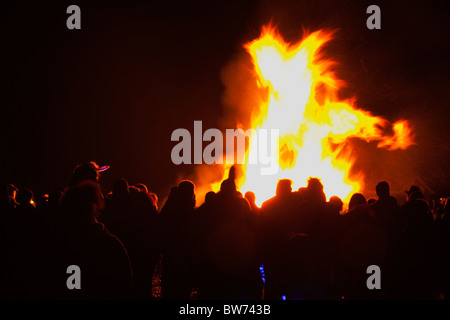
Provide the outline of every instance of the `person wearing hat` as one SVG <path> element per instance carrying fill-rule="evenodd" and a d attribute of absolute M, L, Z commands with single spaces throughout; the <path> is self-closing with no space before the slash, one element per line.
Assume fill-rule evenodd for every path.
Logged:
<path fill-rule="evenodd" d="M 423 194 L 419 187 L 414 185 L 409 188 L 410 189 L 405 191 L 407 200 L 407 202 L 402 206 L 400 211 L 404 226 L 402 227 L 426 228 L 426 226 L 431 227 L 432 222 L 432 218 L 433 218 L 429 209 L 429 204 L 425 199 Z"/>
<path fill-rule="evenodd" d="M 87 180 L 92 181 L 98 183 L 99 181 L 99 175 L 100 173 L 109 169 L 109 166 L 101 166 L 103 167 L 98 166 L 96 162 L 92 161 L 84 164 L 80 164 L 75 167 L 73 171 L 73 175 L 69 184 L 70 188 L 78 185 L 82 182 Z"/>
<path fill-rule="evenodd" d="M 406 195 L 407 202 L 408 201 L 412 199 L 410 198 L 416 193 L 420 193 L 422 196 L 423 199 L 423 196 L 421 192 L 420 188 L 414 185 L 413 185 L 409 188 L 410 189 L 405 191 Z"/>

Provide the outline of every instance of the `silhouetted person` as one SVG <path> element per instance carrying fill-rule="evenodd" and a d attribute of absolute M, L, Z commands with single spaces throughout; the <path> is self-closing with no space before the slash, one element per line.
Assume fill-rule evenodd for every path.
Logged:
<path fill-rule="evenodd" d="M 131 238 L 124 239 L 125 244 L 128 249 L 133 268 L 134 276 L 138 297 L 143 298 L 150 298 L 152 293 L 152 281 L 154 272 L 159 256 L 158 250 L 160 233 L 159 226 L 157 219 L 157 206 L 154 200 L 150 195 L 146 185 L 140 183 L 135 186 L 140 191 L 136 193 L 130 193 L 132 206 L 129 220 L 133 220 L 130 230 L 134 233 Z"/>
<path fill-rule="evenodd" d="M 348 212 L 346 214 L 346 219 L 352 221 L 350 222 L 357 221 L 369 221 L 374 219 L 373 213 L 371 209 L 367 204 L 366 198 L 360 193 L 354 193 L 350 199 L 349 204 Z"/>
<path fill-rule="evenodd" d="M 158 250 L 157 245 L 158 237 L 157 212 L 153 201 L 149 196 L 147 187 L 143 184 L 139 184 L 139 188 L 128 186 L 128 182 L 124 179 L 120 179 L 114 183 L 112 193 L 105 210 L 103 221 L 106 225 L 124 244 L 130 258 L 134 277 L 134 289 L 136 298 L 144 299 L 148 299 L 152 297 L 152 280 L 154 271 L 158 258 Z"/>
<path fill-rule="evenodd" d="M 340 246 L 340 252 L 341 256 L 338 280 L 342 283 L 344 297 L 348 299 L 366 299 L 379 298 L 381 294 L 385 294 L 387 289 L 381 293 L 380 290 L 368 290 L 366 286 L 367 275 L 366 273 L 367 267 L 373 264 L 378 266 L 387 274 L 386 264 L 387 260 L 388 240 L 385 232 L 375 222 L 371 208 L 367 204 L 365 197 L 359 193 L 352 194 L 349 204 L 349 209 L 344 218 L 345 224 Z"/>
<path fill-rule="evenodd" d="M 316 204 L 320 205 L 324 205 L 326 201 L 326 197 L 324 191 L 324 187 L 320 180 L 317 178 L 312 178 L 312 177 L 308 179 L 307 188 L 307 200 Z"/>
<path fill-rule="evenodd" d="M 280 207 L 285 205 L 284 201 L 292 201 L 292 180 L 288 179 L 280 179 L 277 184 L 276 191 L 276 195 L 268 200 L 264 201 L 261 207 L 265 214 L 268 214 L 267 210 L 271 211 L 273 206 L 277 207 L 280 206 Z M 272 214 L 272 212 L 269 213 Z"/>
<path fill-rule="evenodd" d="M 333 296 L 332 289 L 333 282 L 332 275 L 333 271 L 332 266 L 335 260 L 337 236 L 340 227 L 339 222 L 340 218 L 339 213 L 333 212 L 329 203 L 327 203 L 323 185 L 318 178 L 310 177 L 307 182 L 307 186 L 304 191 L 303 200 L 298 207 L 298 213 L 303 217 L 300 221 L 303 225 L 303 229 L 307 236 L 307 241 L 298 247 L 303 251 L 303 256 L 297 256 L 296 262 L 303 267 L 303 273 L 297 273 L 297 278 L 301 280 L 296 291 L 297 298 L 314 299 L 324 299 Z M 297 240 L 306 240 L 303 238 L 298 237 Z M 332 200 L 339 204 L 336 198 Z"/>
<path fill-rule="evenodd" d="M 406 228 L 410 228 L 419 229 L 416 231 L 430 231 L 433 222 L 433 218 L 428 204 L 424 196 L 418 187 L 413 186 L 406 192 L 406 196 L 407 202 L 400 208 L 403 221 L 403 231 Z"/>
<path fill-rule="evenodd" d="M 324 188 L 320 180 L 321 179 L 310 177 L 307 182 L 307 188 L 299 188 L 298 192 L 295 195 L 295 209 L 296 213 L 295 218 L 292 222 L 296 229 L 295 231 L 299 233 L 310 233 L 314 231 L 318 222 L 320 222 L 322 216 L 327 208 L 326 196 L 323 190 Z"/>
<path fill-rule="evenodd" d="M 417 192 L 418 192 L 422 193 L 421 189 L 417 186 L 416 185 L 412 185 L 409 189 L 405 191 L 407 201 L 409 200 L 410 196 Z"/>
<path fill-rule="evenodd" d="M 75 167 L 73 171 L 73 175 L 69 184 L 69 186 L 73 187 L 86 180 L 95 182 L 99 182 L 99 174 L 109 168 L 108 166 L 99 167 L 96 162 L 92 161 L 84 164 L 80 164 Z"/>
<path fill-rule="evenodd" d="M 66 294 L 62 296 L 71 299 L 123 299 L 130 298 L 130 292 L 132 285 L 132 270 L 126 249 L 120 240 L 109 232 L 102 223 L 98 222 L 97 218 L 104 206 L 103 197 L 97 183 L 89 181 L 83 181 L 75 187 L 69 188 L 65 193 L 61 204 L 62 224 L 58 236 L 62 245 L 59 252 L 58 264 L 59 270 L 53 277 L 64 274 L 67 279 L 66 268 L 70 265 L 78 265 L 81 270 L 81 290 L 67 290 L 65 280 L 58 284 L 61 291 Z"/>
<path fill-rule="evenodd" d="M 209 191 L 205 196 L 205 203 L 210 203 L 215 198 L 216 194 L 215 192 L 211 191 Z"/>
<path fill-rule="evenodd" d="M 272 300 L 280 300 L 282 295 L 286 295 L 291 282 L 288 271 L 286 267 L 289 263 L 289 242 L 293 233 L 295 233 L 297 225 L 295 224 L 296 216 L 294 205 L 295 199 L 292 193 L 292 180 L 286 179 L 282 179 L 278 181 L 275 196 L 262 203 L 260 214 L 260 233 L 261 257 L 264 267 L 266 276 L 265 289 L 265 299 Z"/>
<path fill-rule="evenodd" d="M 201 254 L 199 258 L 199 290 L 201 299 L 256 299 L 261 297 L 262 282 L 259 273 L 257 258 L 257 247 L 254 226 L 254 216 L 251 211 L 248 201 L 239 195 L 234 181 L 235 175 L 231 170 L 229 177 L 221 183 L 221 189 L 217 194 L 209 196 L 207 202 L 198 210 L 198 223 L 201 236 L 198 247 Z"/>
<path fill-rule="evenodd" d="M 339 261 L 340 239 L 342 235 L 344 224 L 344 219 L 341 213 L 344 205 L 342 200 L 336 196 L 332 196 L 323 208 L 316 212 L 318 216 L 313 227 L 309 233 L 310 254 L 308 258 L 311 270 L 311 274 L 310 279 L 312 283 L 312 291 L 309 296 L 316 299 L 336 299 L 341 297 L 340 285 L 336 278 L 336 274 Z"/>
<path fill-rule="evenodd" d="M 339 215 L 343 208 L 343 204 L 342 200 L 339 197 L 335 196 L 331 196 L 328 202 L 329 206 L 328 206 L 333 215 Z"/>
<path fill-rule="evenodd" d="M 194 283 L 193 257 L 195 250 L 194 245 L 193 218 L 196 200 L 194 190 L 195 186 L 191 181 L 185 180 L 179 183 L 178 187 L 172 189 L 168 199 L 160 213 L 163 241 L 162 253 L 163 257 L 162 270 L 162 299 L 189 299 Z"/>
<path fill-rule="evenodd" d="M 376 193 L 378 197 L 377 201 L 370 206 L 374 213 L 377 223 L 389 233 L 395 232 L 394 228 L 395 229 L 398 217 L 397 218 L 398 205 L 396 199 L 390 195 L 390 188 L 388 182 L 383 181 L 376 184 Z"/>
<path fill-rule="evenodd" d="M 260 210 L 260 209 L 256 204 L 256 197 L 255 193 L 251 191 L 247 191 L 244 196 L 245 200 L 246 198 L 249 203 L 251 208 L 251 209 L 254 214 L 258 214 Z"/>
<path fill-rule="evenodd" d="M 437 283 L 441 282 L 443 277 L 439 279 L 432 280 L 435 275 L 439 274 L 445 276 L 440 272 L 439 263 L 433 268 L 431 264 L 436 257 L 433 256 L 435 245 L 432 245 L 432 236 L 433 218 L 428 204 L 418 186 L 413 186 L 406 192 L 407 202 L 400 209 L 400 216 L 402 219 L 401 229 L 399 234 L 396 239 L 398 243 L 398 247 L 395 253 L 395 259 L 397 270 L 396 278 L 397 282 L 395 298 L 408 299 L 416 299 L 418 298 L 427 299 L 431 298 L 432 287 Z"/>

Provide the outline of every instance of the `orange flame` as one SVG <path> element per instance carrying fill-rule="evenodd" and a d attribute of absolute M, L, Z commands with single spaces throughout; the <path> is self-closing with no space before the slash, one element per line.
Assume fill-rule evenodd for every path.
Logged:
<path fill-rule="evenodd" d="M 305 184 L 309 176 L 321 178 L 327 198 L 334 195 L 348 201 L 351 194 L 361 191 L 364 186 L 364 178 L 362 174 L 350 176 L 350 171 L 355 159 L 345 147 L 348 139 L 354 137 L 368 141 L 379 141 L 378 147 L 390 150 L 405 149 L 413 143 L 411 128 L 405 119 L 392 124 L 392 135 L 385 134 L 383 129 L 387 128 L 390 124 L 387 120 L 355 107 L 354 99 L 340 100 L 337 93 L 344 84 L 330 69 L 336 63 L 324 58 L 320 53 L 321 48 L 332 39 L 332 32 L 320 30 L 309 35 L 300 42 L 292 45 L 284 41 L 274 27 L 263 27 L 260 37 L 244 46 L 251 57 L 254 65 L 258 86 L 267 90 L 267 97 L 252 112 L 251 129 L 279 129 L 280 138 L 274 147 L 277 151 L 278 172 L 273 175 L 261 175 L 258 165 L 244 165 L 243 175 L 236 183 L 242 192 L 251 191 L 255 192 L 257 205 L 274 195 L 276 183 L 280 179 L 287 178 L 293 180 L 295 189 Z M 253 152 L 256 145 L 250 138 L 247 156 Z M 213 190 L 217 191 L 219 185 L 213 185 Z"/>

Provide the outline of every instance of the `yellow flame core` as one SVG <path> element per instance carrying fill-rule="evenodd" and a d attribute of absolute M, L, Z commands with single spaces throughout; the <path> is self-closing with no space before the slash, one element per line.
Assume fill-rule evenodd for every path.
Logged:
<path fill-rule="evenodd" d="M 252 114 L 251 129 L 278 129 L 280 138 L 273 147 L 276 152 L 278 172 L 272 175 L 262 175 L 258 165 L 244 165 L 244 175 L 236 182 L 241 192 L 254 191 L 258 205 L 274 195 L 278 180 L 286 178 L 293 180 L 293 190 L 306 185 L 308 177 L 317 177 L 321 179 L 327 198 L 335 195 L 348 202 L 350 195 L 363 189 L 363 175 L 348 175 L 355 160 L 350 153 L 343 148 L 348 138 L 355 137 L 369 141 L 380 140 L 378 146 L 391 150 L 404 149 L 413 143 L 411 132 L 408 122 L 404 120 L 394 123 L 392 127 L 393 136 L 384 136 L 382 129 L 389 124 L 385 119 L 371 115 L 369 112 L 354 108 L 354 100 L 339 100 L 337 93 L 343 84 L 330 69 L 335 63 L 322 57 L 319 50 L 332 38 L 332 32 L 320 31 L 314 32 L 297 44 L 291 45 L 285 42 L 271 26 L 263 28 L 261 37 L 247 44 L 245 48 L 252 58 L 259 87 L 266 89 L 267 95 Z M 257 146 L 250 138 L 247 156 L 256 150 Z"/>

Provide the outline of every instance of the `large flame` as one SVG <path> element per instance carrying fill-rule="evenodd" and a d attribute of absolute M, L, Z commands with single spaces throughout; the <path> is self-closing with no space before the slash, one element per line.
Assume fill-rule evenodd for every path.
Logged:
<path fill-rule="evenodd" d="M 293 180 L 293 189 L 306 185 L 308 177 L 317 177 L 321 179 L 327 197 L 335 195 L 346 201 L 352 194 L 362 190 L 364 186 L 364 176 L 360 174 L 349 174 L 355 159 L 345 146 L 348 139 L 354 137 L 368 141 L 379 141 L 378 146 L 389 150 L 404 149 L 413 144 L 411 130 L 407 121 L 401 120 L 391 125 L 387 120 L 355 107 L 354 99 L 340 100 L 337 93 L 344 84 L 330 69 L 335 63 L 320 54 L 321 49 L 332 37 L 332 32 L 321 30 L 310 34 L 300 42 L 292 45 L 284 41 L 274 27 L 264 27 L 259 38 L 245 45 L 245 49 L 251 55 L 259 88 L 266 88 L 267 96 L 259 106 L 253 106 L 251 129 L 279 129 L 280 139 L 271 147 L 275 148 L 278 168 L 278 173 L 271 175 L 262 175 L 258 165 L 244 165 L 243 176 L 236 182 L 241 192 L 252 191 L 256 194 L 256 202 L 259 206 L 263 201 L 274 195 L 276 185 L 279 179 L 287 178 Z M 255 151 L 256 145 L 250 138 L 247 156 Z M 391 127 L 391 135 L 385 132 Z"/>

